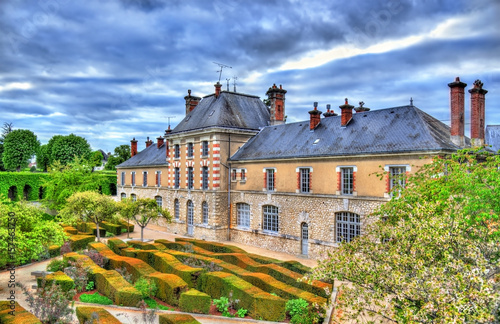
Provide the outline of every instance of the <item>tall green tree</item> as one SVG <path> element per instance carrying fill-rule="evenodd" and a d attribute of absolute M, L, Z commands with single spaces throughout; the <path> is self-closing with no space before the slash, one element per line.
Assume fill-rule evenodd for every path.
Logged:
<path fill-rule="evenodd" d="M 92 167 L 94 168 L 102 165 L 103 155 L 100 151 L 94 151 L 92 153 L 89 161 Z"/>
<path fill-rule="evenodd" d="M 91 150 L 90 145 L 85 138 L 72 134 L 66 136 L 56 135 L 53 142 L 49 141 L 50 153 L 51 158 L 50 159 L 51 163 L 58 161 L 65 165 L 73 161 L 76 157 L 80 157 L 84 159 L 89 159 L 91 154 Z"/>
<path fill-rule="evenodd" d="M 41 145 L 37 151 L 36 156 L 37 169 L 42 169 L 46 173 L 50 164 L 50 157 L 48 149 L 49 149 L 48 144 L 43 144 L 45 145 Z"/>
<path fill-rule="evenodd" d="M 130 146 L 131 145 L 120 145 L 114 149 L 114 153 L 112 156 L 108 157 L 108 161 L 105 166 L 106 171 L 107 170 L 115 170 L 116 165 L 120 164 L 127 160 L 131 157 Z"/>
<path fill-rule="evenodd" d="M 129 224 L 133 219 L 135 215 L 139 213 L 139 207 L 137 203 L 131 198 L 126 198 L 121 200 L 121 201 L 117 203 L 120 216 L 124 220 Z M 130 237 L 129 232 L 127 229 L 127 235 L 128 239 Z"/>
<path fill-rule="evenodd" d="M 96 225 L 97 231 L 97 240 L 100 241 L 99 225 L 101 222 L 111 220 L 114 215 L 117 211 L 116 203 L 111 197 L 103 195 L 93 191 L 86 191 L 84 192 L 78 192 L 73 194 L 67 199 L 67 203 L 66 205 L 59 214 L 63 222 L 72 224 L 79 220 L 83 222 L 92 222 Z"/>
<path fill-rule="evenodd" d="M 7 123 L 5 122 L 2 128 L 2 133 L 0 136 L 0 171 L 5 171 L 5 168 L 3 164 L 3 156 L 4 148 L 3 146 L 4 140 L 8 133 L 10 133 L 13 129 L 13 124 L 11 123 Z"/>
<path fill-rule="evenodd" d="M 126 199 L 120 202 L 119 205 L 120 215 L 128 220 L 133 218 L 137 225 L 141 227 L 141 241 L 143 241 L 143 230 L 151 221 L 155 221 L 161 218 L 165 219 L 167 222 L 171 222 L 171 216 L 168 210 L 163 208 L 158 205 L 155 199 L 147 198 L 142 198 L 135 201 L 130 199 Z"/>
<path fill-rule="evenodd" d="M 360 322 L 366 319 L 400 323 L 491 323 L 500 321 L 500 271 L 499 218 L 500 212 L 500 156 L 479 150 L 463 151 L 446 158 L 436 157 L 432 163 L 423 167 L 413 176 L 409 177 L 407 187 L 401 190 L 401 196 L 386 203 L 373 215 L 374 219 L 361 236 L 348 243 L 344 243 L 314 270 L 311 278 L 339 280 L 349 283 L 340 287 L 336 307 L 337 315 L 341 314 L 346 319 L 355 319 Z"/>
<path fill-rule="evenodd" d="M 18 129 L 11 132 L 6 135 L 4 141 L 4 150 L 2 158 L 5 169 L 15 169 L 19 172 L 22 167 L 28 165 L 29 161 L 36 153 L 40 144 L 35 134 L 29 130 Z"/>
<path fill-rule="evenodd" d="M 77 157 L 74 161 L 69 163 L 68 165 L 64 165 L 57 161 L 53 164 L 51 166 L 49 170 L 50 178 L 43 183 L 46 194 L 43 202 L 50 208 L 58 210 L 62 209 L 65 205 L 67 199 L 73 194 L 77 192 L 90 191 L 98 191 L 100 186 L 101 187 L 105 185 L 104 178 L 96 172 L 92 172 L 92 168 L 87 161 Z"/>

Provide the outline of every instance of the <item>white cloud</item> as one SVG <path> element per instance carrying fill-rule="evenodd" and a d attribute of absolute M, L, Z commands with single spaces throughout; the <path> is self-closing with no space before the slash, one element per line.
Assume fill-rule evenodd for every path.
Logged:
<path fill-rule="evenodd" d="M 1 91 L 16 90 L 14 89 L 26 90 L 30 89 L 33 87 L 31 83 L 29 82 L 11 82 L 13 83 L 9 83 L 3 86 L 0 85 L 0 93 Z"/>

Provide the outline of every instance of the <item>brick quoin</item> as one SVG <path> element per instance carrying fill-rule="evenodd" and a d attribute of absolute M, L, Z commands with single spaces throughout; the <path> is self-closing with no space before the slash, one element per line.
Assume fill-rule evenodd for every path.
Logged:
<path fill-rule="evenodd" d="M 215 150 L 215 148 L 220 148 L 220 144 L 212 144 L 212 146 Z"/>
<path fill-rule="evenodd" d="M 337 191 L 341 191 L 341 172 L 339 172 L 341 171 L 337 172 Z"/>
<path fill-rule="evenodd" d="M 264 188 L 268 189 L 267 188 L 267 171 L 265 171 L 264 174 Z"/>
<path fill-rule="evenodd" d="M 297 173 L 297 189 L 300 190 L 301 190 L 300 177 L 300 169 Z"/>
<path fill-rule="evenodd" d="M 356 172 L 353 171 L 353 192 L 356 191 Z"/>

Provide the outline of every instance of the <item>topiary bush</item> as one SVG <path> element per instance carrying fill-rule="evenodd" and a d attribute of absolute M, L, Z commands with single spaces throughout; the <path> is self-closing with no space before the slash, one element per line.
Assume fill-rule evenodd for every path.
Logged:
<path fill-rule="evenodd" d="M 69 237 L 70 246 L 72 251 L 79 251 L 87 248 L 87 245 L 90 243 L 95 242 L 95 236 L 91 235 L 73 235 Z"/>
<path fill-rule="evenodd" d="M 43 288 L 47 285 L 49 286 L 53 284 L 54 283 L 59 286 L 63 292 L 67 292 L 74 288 L 74 284 L 75 286 L 73 279 L 72 279 L 62 271 L 56 271 L 56 272 L 49 274 L 48 274 L 43 278 L 37 278 L 37 283 L 38 287 Z"/>
<path fill-rule="evenodd" d="M 191 313 L 195 313 L 208 314 L 210 310 L 211 302 L 211 297 L 208 295 L 195 289 L 191 289 L 182 293 L 180 297 L 179 304 L 181 310 L 187 312 Z"/>
<path fill-rule="evenodd" d="M 0 301 L 0 323 L 11 324 L 39 324 L 43 323 L 35 316 L 21 306 L 15 301 Z M 11 312 L 14 312 L 15 315 L 12 315 Z"/>
<path fill-rule="evenodd" d="M 159 317 L 159 324 L 201 324 L 200 322 L 195 319 L 195 318 L 188 314 L 160 314 Z"/>
<path fill-rule="evenodd" d="M 84 306 L 76 306 L 76 314 L 78 319 L 80 323 L 91 323 L 112 324 L 120 324 L 121 322 L 112 315 L 106 310 L 100 307 Z"/>

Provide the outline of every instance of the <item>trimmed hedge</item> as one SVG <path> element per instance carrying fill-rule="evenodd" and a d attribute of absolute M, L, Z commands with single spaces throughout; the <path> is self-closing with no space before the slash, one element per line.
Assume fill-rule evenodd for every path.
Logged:
<path fill-rule="evenodd" d="M 88 244 L 94 242 L 95 240 L 95 236 L 89 235 L 73 235 L 69 237 L 70 245 L 72 251 L 77 251 L 81 250 L 86 249 Z"/>
<path fill-rule="evenodd" d="M 122 226 L 118 224 L 114 224 L 109 222 L 104 221 L 100 223 L 100 227 L 104 228 L 106 231 L 115 235 L 119 235 L 122 233 L 121 230 Z"/>
<path fill-rule="evenodd" d="M 165 250 L 166 248 L 165 246 L 159 243 L 152 243 L 139 241 L 135 240 L 132 240 L 128 242 L 128 245 L 133 247 L 137 249 L 146 250 Z"/>
<path fill-rule="evenodd" d="M 58 271 L 50 274 L 48 274 L 43 278 L 37 278 L 37 283 L 38 287 L 42 287 L 45 280 L 45 286 L 50 286 L 54 281 L 56 285 L 59 285 L 62 291 L 66 292 L 70 290 L 74 287 L 74 281 L 67 275 L 63 272 L 62 271 Z"/>
<path fill-rule="evenodd" d="M 119 223 L 121 226 L 121 228 L 126 230 L 130 233 L 134 232 L 134 229 L 135 225 L 131 223 L 127 223 L 126 221 L 119 221 Z"/>
<path fill-rule="evenodd" d="M 304 265 L 297 261 L 283 261 L 255 254 L 247 253 L 248 256 L 254 260 L 260 263 L 265 264 L 276 264 L 292 271 L 299 273 L 303 275 L 310 272 L 311 270 L 312 269 Z"/>
<path fill-rule="evenodd" d="M 95 274 L 96 280 L 96 287 L 98 291 L 104 295 L 112 300 L 117 305 L 129 306 L 136 307 L 138 303 L 142 300 L 142 296 L 140 292 L 124 279 L 117 271 L 113 270 L 108 270 L 110 271 L 100 272 Z"/>
<path fill-rule="evenodd" d="M 245 253 L 247 252 L 238 247 L 215 242 L 199 240 L 187 238 L 175 238 L 175 241 L 188 242 L 200 247 L 206 250 L 216 253 Z"/>
<path fill-rule="evenodd" d="M 26 310 L 16 302 L 12 301 L 0 301 L 0 323 L 5 324 L 41 324 L 42 322 L 36 317 L 32 314 Z M 14 311 L 14 317 L 12 314 L 8 314 Z M 12 305 L 14 309 L 11 309 L 11 305 Z"/>
<path fill-rule="evenodd" d="M 158 239 L 153 242 L 158 243 L 159 243 L 163 245 L 169 249 L 180 251 L 184 251 L 184 246 L 189 243 L 185 242 L 174 242 L 164 239 Z"/>
<path fill-rule="evenodd" d="M 106 271 L 106 270 L 96 265 L 92 259 L 86 255 L 82 255 L 75 252 L 71 252 L 63 255 L 63 259 L 66 260 L 70 261 L 77 262 L 81 260 L 84 267 L 89 267 L 88 278 L 89 276 L 89 281 L 93 281 L 95 284 L 96 280 L 95 275 L 97 273 L 102 273 Z"/>
<path fill-rule="evenodd" d="M 205 292 L 214 298 L 219 298 L 223 296 L 228 296 L 231 291 L 234 299 L 239 299 L 238 308 L 244 308 L 248 310 L 250 316 L 254 318 L 261 318 L 270 321 L 281 321 L 285 319 L 285 307 L 286 301 L 279 297 L 270 294 L 256 287 L 244 280 L 234 275 L 223 272 L 212 272 L 203 274 L 200 278 L 199 285 L 200 290 Z"/>
<path fill-rule="evenodd" d="M 210 310 L 211 304 L 211 297 L 208 295 L 195 289 L 191 289 L 188 291 L 182 293 L 179 302 L 180 310 L 191 313 L 195 313 L 208 314 Z"/>
<path fill-rule="evenodd" d="M 179 299 L 182 293 L 188 289 L 188 284 L 178 276 L 173 274 L 167 274 L 158 272 L 152 274 L 147 277 L 154 281 L 158 288 L 158 293 L 157 291 L 156 297 L 167 303 L 171 305 L 179 305 Z"/>
<path fill-rule="evenodd" d="M 200 322 L 195 319 L 195 318 L 188 314 L 160 314 L 159 317 L 159 324 L 201 324 Z"/>
<path fill-rule="evenodd" d="M 78 234 L 78 230 L 75 227 L 71 226 L 63 226 L 63 230 L 68 234 L 71 235 L 76 235 Z"/>
<path fill-rule="evenodd" d="M 127 248 L 128 246 L 126 243 L 121 240 L 117 238 L 110 238 L 107 240 L 107 244 L 116 254 L 120 254 L 121 249 Z"/>
<path fill-rule="evenodd" d="M 301 298 L 305 300 L 311 304 L 317 303 L 319 305 L 323 305 L 327 303 L 327 299 L 313 294 L 297 288 L 293 287 L 275 279 L 268 275 L 260 273 L 246 273 L 241 276 L 241 278 L 255 286 L 261 289 L 270 293 L 274 293 L 283 298 L 288 299 L 297 299 Z"/>
<path fill-rule="evenodd" d="M 60 255 L 61 253 L 61 246 L 57 245 L 50 245 L 48 248 L 49 254 L 51 257 L 55 257 Z"/>
<path fill-rule="evenodd" d="M 137 257 L 137 252 L 141 250 L 139 250 L 131 247 L 126 247 L 128 248 L 121 249 L 119 255 L 127 257 L 131 257 L 133 258 Z"/>
<path fill-rule="evenodd" d="M 112 315 L 105 309 L 100 307 L 84 306 L 76 306 L 76 315 L 80 323 L 93 323 L 92 318 L 93 313 L 95 313 L 99 316 L 97 322 L 101 324 L 120 324 L 121 322 Z"/>
<path fill-rule="evenodd" d="M 162 252 L 149 252 L 149 264 L 155 269 L 160 272 L 165 273 L 171 273 L 176 275 L 183 279 L 189 286 L 191 288 L 195 287 L 198 279 L 201 274 L 205 272 L 205 270 L 200 268 L 195 268 L 182 264 L 177 258 L 170 254 Z"/>
<path fill-rule="evenodd" d="M 97 227 L 95 223 L 89 222 L 81 222 L 77 223 L 76 227 L 79 231 L 83 233 L 87 233 L 88 235 L 92 235 L 97 236 Z M 106 233 L 106 229 L 100 226 L 99 229 L 100 237 L 105 237 Z"/>

